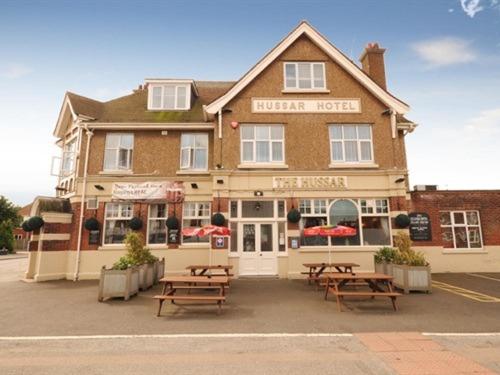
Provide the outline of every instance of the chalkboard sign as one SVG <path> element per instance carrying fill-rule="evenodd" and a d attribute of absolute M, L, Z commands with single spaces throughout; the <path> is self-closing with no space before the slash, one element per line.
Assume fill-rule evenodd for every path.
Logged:
<path fill-rule="evenodd" d="M 412 241 L 429 241 L 432 239 L 431 230 L 431 224 L 429 216 L 427 213 L 409 213 L 410 223 L 409 227 L 410 237 Z"/>
<path fill-rule="evenodd" d="M 178 244 L 179 242 L 179 230 L 177 229 L 169 229 L 168 232 L 168 244 Z"/>
<path fill-rule="evenodd" d="M 100 236 L 100 230 L 93 230 L 89 231 L 89 244 L 96 245 L 94 244 L 99 244 Z"/>

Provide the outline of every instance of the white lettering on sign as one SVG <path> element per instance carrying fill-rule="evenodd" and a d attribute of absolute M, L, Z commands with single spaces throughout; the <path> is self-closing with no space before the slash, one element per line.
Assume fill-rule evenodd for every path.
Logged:
<path fill-rule="evenodd" d="M 166 181 L 162 182 L 126 183 L 114 183 L 112 190 L 112 199 L 137 200 L 158 200 L 177 201 L 181 202 L 183 200 L 184 192 L 184 188 L 182 183 L 178 182 Z M 171 198 L 175 195 L 175 199 Z"/>
<path fill-rule="evenodd" d="M 268 99 L 252 98 L 252 112 L 255 113 L 361 113 L 361 108 L 360 99 Z"/>
<path fill-rule="evenodd" d="M 273 189 L 293 189 L 316 190 L 347 190 L 347 176 L 299 176 L 297 177 L 273 177 Z"/>

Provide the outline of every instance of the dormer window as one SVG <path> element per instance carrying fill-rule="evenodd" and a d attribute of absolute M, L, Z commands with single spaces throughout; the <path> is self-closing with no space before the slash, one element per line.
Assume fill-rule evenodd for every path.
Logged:
<path fill-rule="evenodd" d="M 148 110 L 190 110 L 191 94 L 191 85 L 184 83 L 180 84 L 174 83 L 161 84 L 157 83 L 150 83 L 149 85 Z"/>
<path fill-rule="evenodd" d="M 325 64 L 321 62 L 286 62 L 284 65 L 284 73 L 285 81 L 284 86 L 285 90 L 302 91 L 313 91 L 324 90 L 326 89 L 325 76 Z"/>

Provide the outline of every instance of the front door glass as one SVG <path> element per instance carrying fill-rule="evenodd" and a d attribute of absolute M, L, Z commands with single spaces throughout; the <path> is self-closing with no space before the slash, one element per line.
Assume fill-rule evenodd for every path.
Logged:
<path fill-rule="evenodd" d="M 273 250 L 273 241 L 272 230 L 273 232 L 272 224 L 261 224 L 260 227 L 260 251 L 263 252 L 272 252 Z"/>
<path fill-rule="evenodd" d="M 256 250 L 255 226 L 255 225 L 256 224 L 244 224 L 243 227 L 243 252 L 255 252 Z"/>

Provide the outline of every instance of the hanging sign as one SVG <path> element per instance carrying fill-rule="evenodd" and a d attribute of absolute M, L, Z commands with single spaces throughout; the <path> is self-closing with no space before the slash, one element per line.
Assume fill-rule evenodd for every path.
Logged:
<path fill-rule="evenodd" d="M 112 199 L 135 200 L 166 200 L 171 203 L 177 203 L 182 202 L 184 195 L 184 188 L 182 182 L 177 182 L 166 181 L 162 182 L 127 183 L 114 183 L 112 190 Z"/>
<path fill-rule="evenodd" d="M 255 113 L 361 113 L 361 108 L 360 99 L 278 99 L 252 98 L 252 112 Z"/>
<path fill-rule="evenodd" d="M 432 239 L 431 230 L 431 224 L 429 215 L 426 213 L 409 213 L 410 223 L 409 228 L 410 236 L 411 240 L 416 241 L 429 241 Z"/>

